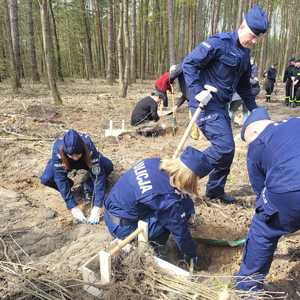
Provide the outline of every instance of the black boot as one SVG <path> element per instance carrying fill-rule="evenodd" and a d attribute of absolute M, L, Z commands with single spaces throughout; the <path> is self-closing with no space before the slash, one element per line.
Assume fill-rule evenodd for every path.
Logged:
<path fill-rule="evenodd" d="M 223 194 L 218 196 L 208 196 L 209 199 L 215 199 L 220 200 L 226 204 L 232 204 L 236 202 L 236 201 L 235 197 L 232 196 L 226 193 Z"/>

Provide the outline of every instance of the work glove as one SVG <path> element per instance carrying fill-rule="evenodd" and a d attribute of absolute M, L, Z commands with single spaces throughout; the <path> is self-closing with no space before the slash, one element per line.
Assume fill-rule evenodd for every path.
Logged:
<path fill-rule="evenodd" d="M 91 213 L 88 219 L 88 223 L 91 224 L 99 224 L 99 220 L 100 216 L 99 214 L 100 208 L 96 206 L 94 206 L 91 211 Z"/>
<path fill-rule="evenodd" d="M 171 65 L 169 69 L 169 72 L 170 74 L 176 70 L 177 65 Z"/>
<path fill-rule="evenodd" d="M 80 208 L 76 207 L 75 207 L 71 209 L 71 212 L 74 218 L 81 223 L 86 223 L 87 221 L 87 220 Z"/>
<path fill-rule="evenodd" d="M 188 264 L 190 272 L 196 271 L 200 271 L 202 268 L 201 269 L 201 264 L 202 262 L 200 257 L 198 256 L 191 257 L 191 256 L 185 254 L 184 257 L 185 262 Z"/>

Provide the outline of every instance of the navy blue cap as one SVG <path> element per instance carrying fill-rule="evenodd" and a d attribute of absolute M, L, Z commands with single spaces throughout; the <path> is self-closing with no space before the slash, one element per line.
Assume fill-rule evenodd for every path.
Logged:
<path fill-rule="evenodd" d="M 78 132 L 73 129 L 71 129 L 67 132 L 66 132 L 63 138 L 63 143 L 64 151 L 65 153 L 70 155 L 83 153 L 84 149 L 83 142 Z"/>
<path fill-rule="evenodd" d="M 270 117 L 266 108 L 262 107 L 260 107 L 253 110 L 252 111 L 245 121 L 241 130 L 241 139 L 245 141 L 244 137 L 246 128 L 252 123 L 256 121 L 265 120 L 270 120 Z"/>
<path fill-rule="evenodd" d="M 269 23 L 268 24 L 268 19 L 267 15 L 263 9 L 259 5 L 255 5 L 254 7 L 249 10 L 245 16 L 245 19 L 248 26 L 255 35 L 258 36 L 265 33 L 267 31 Z"/>
<path fill-rule="evenodd" d="M 193 172 L 198 176 L 201 178 L 207 175 L 211 170 L 211 166 L 208 161 L 204 153 L 190 146 L 188 146 L 182 153 L 180 157 L 181 162 Z"/>

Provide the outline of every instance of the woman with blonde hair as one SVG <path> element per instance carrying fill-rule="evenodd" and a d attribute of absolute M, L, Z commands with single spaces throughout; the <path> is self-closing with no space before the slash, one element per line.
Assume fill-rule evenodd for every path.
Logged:
<path fill-rule="evenodd" d="M 87 222 L 91 224 L 95 224 L 99 223 L 99 212 L 104 200 L 106 178 L 113 171 L 113 165 L 111 161 L 100 153 L 97 150 L 89 135 L 78 132 L 72 129 L 65 133 L 63 137 L 56 140 L 53 146 L 52 157 L 48 163 L 41 178 L 41 183 L 47 186 L 58 190 L 65 201 L 68 209 L 70 209 L 72 214 L 75 219 L 83 223 Z M 88 171 L 87 180 L 82 183 L 82 187 L 84 194 L 85 200 L 89 201 L 93 201 L 93 207 L 90 216 L 87 220 L 83 213 L 77 205 L 75 198 L 71 190 L 74 182 L 68 176 L 69 171 L 83 169 Z"/>
<path fill-rule="evenodd" d="M 149 238 L 154 244 L 154 248 L 158 250 L 165 245 L 171 233 L 178 247 L 184 255 L 185 260 L 189 263 L 192 259 L 194 265 L 199 263 L 195 245 L 188 227 L 188 222 L 192 214 L 195 214 L 194 205 L 191 196 L 197 196 L 198 175 L 195 171 L 197 167 L 197 159 L 193 162 L 195 155 L 201 152 L 189 146 L 178 159 L 166 159 L 162 160 L 158 157 L 145 159 L 139 162 L 122 175 L 112 189 L 105 202 L 104 220 L 111 234 L 115 237 L 123 239 L 136 229 L 139 220 L 143 220 L 147 222 L 149 226 Z"/>

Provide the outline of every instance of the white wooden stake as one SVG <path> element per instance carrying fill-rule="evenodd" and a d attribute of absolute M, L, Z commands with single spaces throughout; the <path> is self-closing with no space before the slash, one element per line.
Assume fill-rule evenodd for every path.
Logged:
<path fill-rule="evenodd" d="M 142 230 L 138 235 L 138 240 L 139 246 L 142 244 L 148 243 L 148 223 L 140 220 L 139 222 L 138 220 L 138 229 L 142 229 Z"/>
<path fill-rule="evenodd" d="M 99 253 L 100 271 L 101 276 L 101 280 L 102 284 L 105 284 L 110 283 L 111 279 L 111 257 L 110 253 L 109 253 L 105 251 L 101 250 Z"/>

